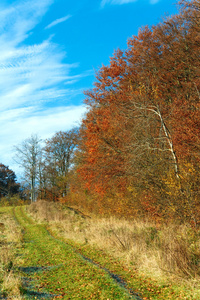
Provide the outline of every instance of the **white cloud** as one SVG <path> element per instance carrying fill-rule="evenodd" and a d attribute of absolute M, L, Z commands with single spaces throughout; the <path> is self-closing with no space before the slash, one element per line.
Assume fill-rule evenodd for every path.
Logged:
<path fill-rule="evenodd" d="M 46 25 L 45 29 L 48 29 L 54 26 L 55 26 L 60 23 L 64 22 L 70 18 L 71 16 L 72 15 L 67 15 L 67 16 L 57 19 L 52 22 L 47 26 Z"/>
<path fill-rule="evenodd" d="M 2 46 L 2 42 L 7 43 L 5 47 L 12 46 L 16 45 L 26 39 L 30 33 L 31 30 L 38 24 L 42 17 L 47 11 L 50 6 L 53 2 L 53 0 L 20 0 L 9 7 L 5 7 L 1 6 L 0 9 L 0 21 L 1 19 L 0 32 L 1 33 L 0 40 Z"/>
<path fill-rule="evenodd" d="M 44 41 L 42 44 L 29 47 L 23 47 L 19 48 L 13 47 L 6 51 L 4 49 L 0 49 L 0 75 L 1 87 L 0 94 L 1 98 L 0 107 L 0 112 L 4 109 L 12 107 L 16 107 L 43 100 L 40 96 L 44 96 L 44 92 L 49 95 L 49 99 L 53 97 L 64 97 L 65 91 L 57 87 L 57 84 L 63 82 L 68 78 L 70 70 L 78 65 L 76 64 L 66 64 L 62 63 L 65 53 L 60 52 L 56 45 L 53 44 L 49 41 Z"/>
<path fill-rule="evenodd" d="M 102 0 L 101 3 L 101 7 L 103 7 L 107 4 L 116 5 L 120 5 L 130 3 L 138 1 L 136 0 Z"/>
<path fill-rule="evenodd" d="M 141 1 L 139 0 L 102 0 L 101 3 L 101 7 L 103 8 L 104 6 L 108 4 L 113 5 L 121 5 L 131 3 L 138 1 Z M 150 0 L 150 4 L 154 4 L 159 2 L 161 0 Z"/>
<path fill-rule="evenodd" d="M 4 145 L 12 145 L 22 141 L 24 139 L 29 137 L 33 133 L 37 133 L 45 138 L 49 137 L 56 132 L 60 130 L 69 130 L 73 126 L 77 126 L 81 118 L 86 111 L 86 108 L 83 104 L 78 106 L 64 106 L 47 108 L 46 111 L 42 110 L 40 106 L 29 106 L 29 107 L 7 110 L 0 120 L 0 124 L 1 130 L 0 135 L 0 139 L 5 141 Z M 14 131 L 15 135 L 13 138 L 13 132 Z M 12 131 L 10 130 L 12 127 Z"/>

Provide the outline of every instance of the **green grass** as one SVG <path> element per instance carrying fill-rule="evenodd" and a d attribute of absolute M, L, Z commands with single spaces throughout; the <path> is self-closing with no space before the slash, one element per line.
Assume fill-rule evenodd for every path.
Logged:
<path fill-rule="evenodd" d="M 24 243 L 23 258 L 24 264 L 21 268 L 21 270 L 31 283 L 29 286 L 25 286 L 22 290 L 27 297 L 36 297 L 36 299 L 44 299 L 51 296 L 56 299 L 60 297 L 63 299 L 137 299 L 132 296 L 122 287 L 104 270 L 87 261 L 78 253 L 73 249 L 72 245 L 70 245 L 52 237 L 46 229 L 44 225 L 36 224 L 24 213 L 23 208 L 17 207 L 15 210 L 15 217 L 24 229 Z"/>

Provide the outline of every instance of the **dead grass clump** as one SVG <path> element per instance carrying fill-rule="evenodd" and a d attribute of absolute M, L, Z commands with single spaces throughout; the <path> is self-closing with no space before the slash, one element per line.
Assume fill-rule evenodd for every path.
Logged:
<path fill-rule="evenodd" d="M 195 236 L 191 237 L 190 232 L 187 226 L 179 225 L 180 226 L 171 225 L 171 226 L 163 228 L 160 233 L 159 258 L 160 264 L 160 268 L 172 273 L 177 274 L 180 276 L 192 277 L 194 278 L 200 275 L 200 247 L 197 245 Z"/>
<path fill-rule="evenodd" d="M 46 222 L 55 221 L 59 221 L 63 220 L 64 216 L 61 206 L 59 203 L 49 202 L 41 200 L 40 200 L 36 202 L 35 202 L 30 205 L 29 205 L 27 209 L 29 213 L 33 215 L 35 219 L 42 221 L 48 221 Z"/>
<path fill-rule="evenodd" d="M 3 294 L 7 296 L 8 299 L 11 298 L 15 297 L 15 299 L 22 299 L 20 295 L 20 293 L 21 279 L 17 276 L 15 275 L 13 271 L 8 272 L 10 273 L 4 275 L 2 286 Z"/>
<path fill-rule="evenodd" d="M 19 261 L 16 254 L 17 248 L 21 247 L 21 233 L 20 229 L 12 218 L 6 214 L 1 215 L 1 220 L 4 225 L 1 229 L 1 231 L 3 227 L 3 235 L 0 231 L 0 278 L 1 286 L 0 295 L 4 296 L 8 299 L 21 299 L 20 293 L 21 279 L 19 275 L 15 271 L 15 267 L 18 265 Z"/>

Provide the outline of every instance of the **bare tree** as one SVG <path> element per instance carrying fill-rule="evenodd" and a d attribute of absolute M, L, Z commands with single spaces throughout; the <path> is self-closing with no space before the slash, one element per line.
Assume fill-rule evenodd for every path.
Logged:
<path fill-rule="evenodd" d="M 61 131 L 56 133 L 52 138 L 46 140 L 46 145 L 44 149 L 45 156 L 46 160 L 46 170 L 48 174 L 49 183 L 53 187 L 58 189 L 61 196 L 66 196 L 68 189 L 68 175 L 72 161 L 73 154 L 75 149 L 77 145 L 78 136 L 78 132 L 77 128 L 72 129 L 72 130 L 64 132 Z"/>
<path fill-rule="evenodd" d="M 36 200 L 36 184 L 38 171 L 39 163 L 42 151 L 41 150 L 41 145 L 40 147 L 41 139 L 36 135 L 31 135 L 31 137 L 23 141 L 19 146 L 15 146 L 16 153 L 15 160 L 24 170 L 25 179 L 28 181 L 31 187 L 31 202 L 35 202 Z"/>

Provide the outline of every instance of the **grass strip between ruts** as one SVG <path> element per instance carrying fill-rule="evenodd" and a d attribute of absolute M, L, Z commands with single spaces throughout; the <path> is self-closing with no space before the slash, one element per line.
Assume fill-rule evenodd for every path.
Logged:
<path fill-rule="evenodd" d="M 104 270 L 83 259 L 83 257 L 75 251 L 72 246 L 54 238 L 49 234 L 44 225 L 34 223 L 33 220 L 26 215 L 23 208 L 17 207 L 15 210 L 15 217 L 24 230 L 24 242 L 23 257 L 24 265 L 19 267 L 25 276 L 24 282 L 23 292 L 26 299 L 46 299 L 50 297 L 54 299 L 58 298 L 67 299 L 137 299 L 134 296 L 129 294 L 127 290 L 120 285 Z"/>

